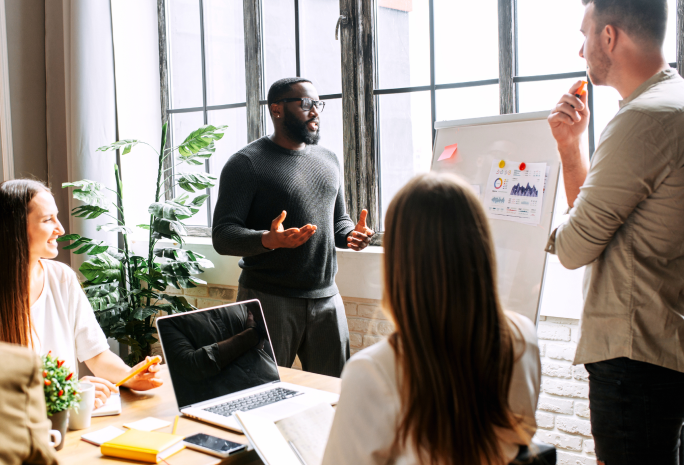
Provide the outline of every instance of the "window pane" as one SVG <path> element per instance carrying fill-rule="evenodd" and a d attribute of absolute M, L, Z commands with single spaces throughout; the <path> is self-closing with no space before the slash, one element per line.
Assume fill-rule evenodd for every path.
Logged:
<path fill-rule="evenodd" d="M 378 96 L 378 114 L 380 130 L 379 136 L 381 175 L 381 204 L 383 223 L 386 211 L 392 199 L 398 190 L 402 187 L 416 174 L 429 171 L 432 157 L 431 102 L 429 91 L 411 93 L 382 95 Z"/>
<path fill-rule="evenodd" d="M 621 96 L 614 88 L 605 86 L 593 86 L 594 114 L 594 122 L 595 146 L 598 147 L 600 140 L 600 136 L 606 126 L 615 115 L 619 109 L 619 103 Z"/>
<path fill-rule="evenodd" d="M 203 112 L 194 112 L 192 113 L 177 113 L 170 115 L 172 132 L 172 142 L 173 146 L 178 146 L 190 133 L 203 125 Z M 182 221 L 184 224 L 196 226 L 208 226 L 207 217 L 207 205 L 205 202 L 205 207 L 199 211 L 196 215 L 191 218 Z M 175 168 L 175 174 L 184 173 L 205 173 L 205 165 L 192 166 L 183 164 Z M 177 197 L 187 192 L 176 185 L 173 197 Z M 204 190 L 194 193 L 188 193 L 191 200 L 197 196 L 208 193 Z"/>
<path fill-rule="evenodd" d="M 519 113 L 542 111 L 550 111 L 555 108 L 562 96 L 581 78 L 571 78 L 558 80 L 518 83 Z"/>
<path fill-rule="evenodd" d="M 201 107 L 203 103 L 202 92 L 201 48 L 199 2 L 198 0 L 168 0 L 167 5 L 168 12 L 169 48 L 169 72 L 171 108 L 182 108 Z"/>
<path fill-rule="evenodd" d="M 579 0 L 517 0 L 518 36 L 518 64 L 520 76 L 529 76 L 581 71 L 586 69 L 586 63 L 579 55 L 579 51 L 585 39 L 580 31 L 584 13 L 584 8 Z"/>
<path fill-rule="evenodd" d="M 436 103 L 437 121 L 443 121 L 454 120 L 499 115 L 500 111 L 499 96 L 499 89 L 498 85 L 488 85 L 475 87 L 440 90 L 436 91 Z"/>
<path fill-rule="evenodd" d="M 377 45 L 378 51 L 377 64 L 380 89 L 430 85 L 430 54 L 429 5 L 427 1 L 404 2 L 395 0 L 380 0 L 377 15 Z"/>
<path fill-rule="evenodd" d="M 341 93 L 341 62 L 340 41 L 336 41 L 334 35 L 334 29 L 340 15 L 339 6 L 339 0 L 299 0 L 300 16 L 300 56 L 301 76 L 311 80 L 320 95 Z"/>
<path fill-rule="evenodd" d="M 207 105 L 216 105 L 246 102 L 246 97 L 243 7 L 242 2 L 218 0 L 204 0 L 204 20 L 206 77 L 207 87 Z"/>
<path fill-rule="evenodd" d="M 215 207 L 218 196 L 219 181 L 221 172 L 225 164 L 231 156 L 247 144 L 247 129 L 246 108 L 231 109 L 212 111 L 208 112 L 208 122 L 215 126 L 224 125 L 228 125 L 222 139 L 216 142 L 216 151 L 209 161 L 211 175 L 218 177 L 215 187 L 211 189 L 211 198 L 212 214 Z"/>
<path fill-rule="evenodd" d="M 296 76 L 295 27 L 294 0 L 262 0 L 263 30 L 263 45 L 265 76 L 265 91 L 267 92 L 271 84 L 277 80 L 283 78 Z"/>
<path fill-rule="evenodd" d="M 494 79 L 499 77 L 498 60 L 498 0 L 459 1 L 449 0 L 434 0 L 436 84 Z"/>
<path fill-rule="evenodd" d="M 670 63 L 674 63 L 677 61 L 676 52 L 676 25 L 677 9 L 676 0 L 668 0 L 668 19 L 667 34 L 665 39 L 664 50 L 666 60 Z"/>

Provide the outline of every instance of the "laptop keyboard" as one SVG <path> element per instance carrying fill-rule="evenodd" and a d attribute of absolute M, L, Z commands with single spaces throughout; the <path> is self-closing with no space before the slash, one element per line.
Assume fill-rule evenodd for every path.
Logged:
<path fill-rule="evenodd" d="M 276 388 L 269 390 L 214 406 L 205 409 L 205 411 L 228 417 L 237 411 L 247 411 L 268 405 L 283 400 L 295 397 L 304 393 L 282 388 Z"/>

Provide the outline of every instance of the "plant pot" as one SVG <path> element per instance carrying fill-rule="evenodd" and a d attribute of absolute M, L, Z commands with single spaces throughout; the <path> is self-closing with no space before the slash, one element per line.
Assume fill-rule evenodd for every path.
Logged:
<path fill-rule="evenodd" d="M 48 417 L 52 424 L 52 429 L 57 430 L 61 433 L 62 441 L 54 448 L 58 451 L 62 449 L 65 443 L 66 436 L 66 432 L 68 420 L 68 410 L 63 410 L 52 415 Z"/>

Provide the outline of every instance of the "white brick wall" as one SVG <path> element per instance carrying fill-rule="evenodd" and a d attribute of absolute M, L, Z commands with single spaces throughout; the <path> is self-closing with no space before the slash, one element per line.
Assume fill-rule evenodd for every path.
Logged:
<path fill-rule="evenodd" d="M 588 396 L 588 375 L 583 366 L 571 366 L 578 338 L 579 320 L 550 317 L 541 317 L 538 330 L 542 358 L 542 387 L 536 416 L 539 429 L 537 433 L 537 438 L 556 447 L 558 455 L 558 465 L 596 465 L 594 446 L 589 419 Z"/>

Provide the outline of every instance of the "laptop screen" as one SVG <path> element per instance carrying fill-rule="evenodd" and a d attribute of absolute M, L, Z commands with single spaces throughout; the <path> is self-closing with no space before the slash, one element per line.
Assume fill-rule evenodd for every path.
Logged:
<path fill-rule="evenodd" d="M 192 311 L 158 318 L 157 327 L 179 408 L 188 406 L 274 381 L 279 381 L 278 370 L 259 301 L 252 300 L 215 308 Z"/>

